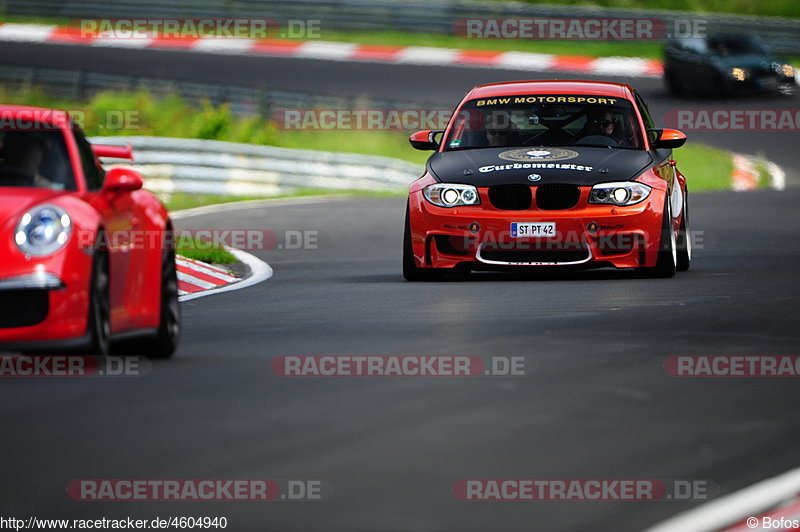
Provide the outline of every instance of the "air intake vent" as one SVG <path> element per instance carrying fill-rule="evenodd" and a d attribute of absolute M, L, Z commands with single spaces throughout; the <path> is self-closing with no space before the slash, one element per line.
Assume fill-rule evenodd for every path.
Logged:
<path fill-rule="evenodd" d="M 577 205 L 580 197 L 580 188 L 572 185 L 566 185 L 554 184 L 552 185 L 542 185 L 536 188 L 536 204 L 538 209 L 547 210 L 559 210 L 572 208 Z"/>
<path fill-rule="evenodd" d="M 559 249 L 549 250 L 541 250 L 537 249 L 523 250 L 509 249 L 511 250 L 482 248 L 478 257 L 479 262 L 491 264 L 531 264 L 540 265 L 551 264 L 555 265 L 560 264 L 577 264 L 587 262 L 591 257 L 588 250 Z"/>
<path fill-rule="evenodd" d="M 49 311 L 49 292 L 45 290 L 23 290 L 0 291 L 0 308 L 4 309 L 0 314 L 0 328 L 12 328 L 32 326 L 41 323 L 47 318 Z"/>
<path fill-rule="evenodd" d="M 531 208 L 532 202 L 532 195 L 530 187 L 526 185 L 497 185 L 489 188 L 489 197 L 492 204 L 495 208 L 503 210 L 526 210 Z"/>

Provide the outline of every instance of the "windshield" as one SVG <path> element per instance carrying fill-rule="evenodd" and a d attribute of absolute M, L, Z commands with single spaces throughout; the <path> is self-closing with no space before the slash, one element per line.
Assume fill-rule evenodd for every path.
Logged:
<path fill-rule="evenodd" d="M 446 151 L 452 150 L 494 147 L 548 146 L 590 146 L 633 149 L 641 149 L 642 143 L 640 129 L 631 103 L 624 99 L 601 96 L 575 95 L 517 95 L 504 97 L 476 99 L 466 102 L 453 123 L 454 127 L 445 142 Z"/>
<path fill-rule="evenodd" d="M 710 50 L 721 56 L 752 55 L 759 55 L 767 53 L 766 47 L 756 38 L 749 36 L 726 36 L 709 39 L 708 45 Z"/>
<path fill-rule="evenodd" d="M 48 188 L 56 190 L 75 190 L 75 182 L 62 131 L 47 124 L 31 123 L 28 128 L 0 129 L 0 186 Z"/>

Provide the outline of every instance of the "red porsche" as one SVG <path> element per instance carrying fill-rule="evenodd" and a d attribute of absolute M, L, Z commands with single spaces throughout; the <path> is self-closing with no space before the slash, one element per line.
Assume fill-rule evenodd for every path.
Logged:
<path fill-rule="evenodd" d="M 671 149 L 684 145 L 687 136 L 676 130 L 657 128 L 642 97 L 632 88 L 622 84 L 582 81 L 526 81 L 484 85 L 473 88 L 459 104 L 445 131 L 420 131 L 409 137 L 413 148 L 436 151 L 427 162 L 425 174 L 411 185 L 407 208 L 403 254 L 403 275 L 408 281 L 435 280 L 446 274 L 482 269 L 496 270 L 545 267 L 599 267 L 634 268 L 651 276 L 669 277 L 690 267 L 691 243 L 688 223 L 686 178 L 679 172 Z"/>
<path fill-rule="evenodd" d="M 169 357 L 176 349 L 180 334 L 180 317 L 172 226 L 166 209 L 154 195 L 142 189 L 142 176 L 127 168 L 102 169 L 99 157 L 132 159 L 131 148 L 91 145 L 66 112 L 49 109 L 1 105 L 0 110 L 0 298 L 0 350 L 47 351 L 75 350 L 100 356 L 136 348 L 136 352 L 147 357 Z"/>

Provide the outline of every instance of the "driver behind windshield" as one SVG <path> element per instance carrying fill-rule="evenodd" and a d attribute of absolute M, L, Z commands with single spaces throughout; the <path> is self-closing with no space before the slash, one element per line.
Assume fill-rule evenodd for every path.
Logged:
<path fill-rule="evenodd" d="M 9 131 L 3 137 L 0 149 L 0 158 L 2 162 L 0 169 L 0 185 L 62 189 L 67 188 L 67 184 L 57 177 L 68 178 L 68 163 L 59 132 Z"/>
<path fill-rule="evenodd" d="M 606 110 L 602 108 L 595 108 L 587 111 L 587 119 L 586 124 L 578 136 L 580 140 L 584 139 L 593 140 L 589 137 L 598 136 L 606 137 L 618 144 L 619 142 L 615 135 L 616 123 L 610 110 Z"/>
<path fill-rule="evenodd" d="M 498 147 L 511 146 L 519 143 L 519 133 L 518 128 L 511 119 L 511 115 L 505 111 L 493 111 L 487 115 L 485 125 L 485 132 L 487 141 L 489 146 Z"/>
<path fill-rule="evenodd" d="M 637 129 L 633 127 L 637 122 L 633 104 L 623 99 L 576 95 L 521 95 L 494 100 L 479 99 L 466 102 L 454 120 L 445 142 L 448 151 L 491 147 L 558 146 L 584 146 L 641 149 L 642 139 Z M 553 105 L 550 101 L 529 103 L 529 100 L 556 100 Z M 603 100 L 599 106 L 596 100 Z"/>

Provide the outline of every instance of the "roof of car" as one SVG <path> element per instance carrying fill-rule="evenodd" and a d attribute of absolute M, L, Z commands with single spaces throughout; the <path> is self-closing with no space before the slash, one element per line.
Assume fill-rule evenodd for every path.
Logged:
<path fill-rule="evenodd" d="M 633 91 L 629 85 L 607 82 L 571 80 L 540 80 L 538 81 L 519 81 L 495 83 L 477 86 L 467 95 L 467 99 L 523 94 L 575 94 L 598 95 L 630 99 Z"/>

